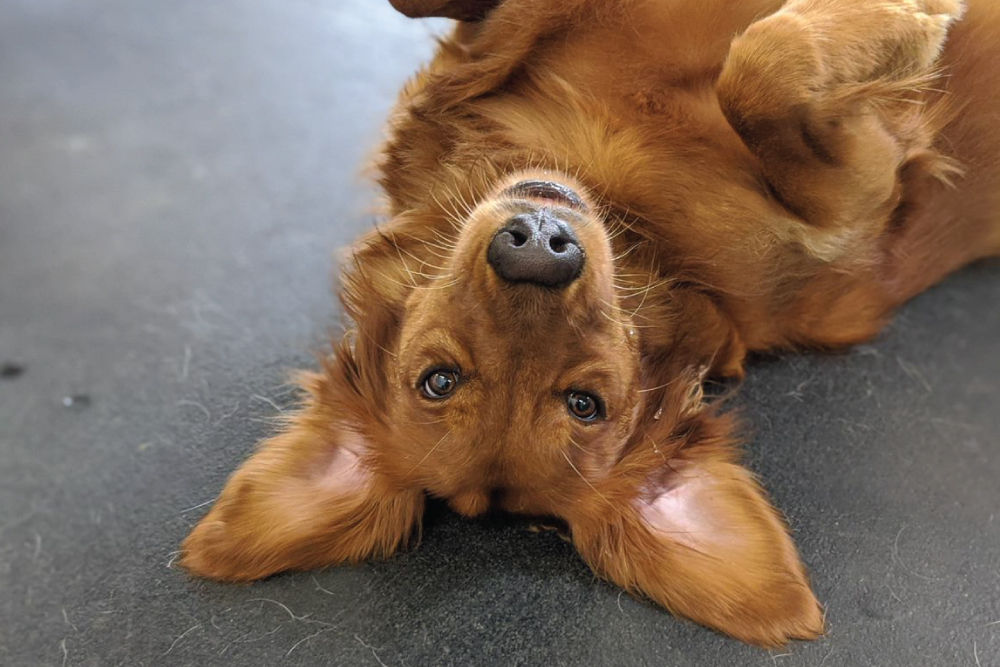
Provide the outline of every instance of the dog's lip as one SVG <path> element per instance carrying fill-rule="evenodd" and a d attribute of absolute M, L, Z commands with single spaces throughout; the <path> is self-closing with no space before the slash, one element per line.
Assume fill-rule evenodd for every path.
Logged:
<path fill-rule="evenodd" d="M 571 188 L 556 182 L 541 180 L 525 180 L 517 183 L 504 190 L 502 194 L 509 196 L 543 199 L 559 202 L 576 209 L 585 211 L 587 207 L 580 196 Z"/>

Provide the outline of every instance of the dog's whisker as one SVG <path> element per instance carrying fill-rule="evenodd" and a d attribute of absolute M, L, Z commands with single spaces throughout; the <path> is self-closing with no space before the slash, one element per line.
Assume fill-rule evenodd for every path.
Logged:
<path fill-rule="evenodd" d="M 439 280 L 450 278 L 451 277 L 447 275 L 437 274 L 429 274 L 419 271 L 413 271 L 413 274 L 424 278 L 430 281 L 434 281 Z"/>
<path fill-rule="evenodd" d="M 646 290 L 642 293 L 642 297 L 639 304 L 632 313 L 630 317 L 634 318 L 639 311 L 645 304 L 648 296 L 652 289 L 653 277 L 659 274 L 659 268 L 654 272 L 652 264 L 652 260 L 649 273 L 649 283 Z"/>
<path fill-rule="evenodd" d="M 447 289 L 456 285 L 461 281 L 459 279 L 455 279 L 450 282 L 442 285 L 430 286 L 419 286 L 414 289 L 429 290 L 434 290 Z"/>
<path fill-rule="evenodd" d="M 620 318 L 612 320 L 618 323 L 631 328 L 649 328 L 634 323 L 628 312 L 618 304 L 614 303 L 602 298 L 598 298 L 598 301 L 612 310 L 612 314 L 623 316 Z M 606 312 L 605 316 L 609 316 Z"/>
<path fill-rule="evenodd" d="M 623 315 L 626 319 L 617 319 L 603 310 L 598 310 L 602 315 L 611 322 L 624 328 L 635 329 L 652 329 L 657 327 L 654 325 L 645 325 L 636 323 L 633 318 L 617 305 L 608 303 L 606 300 L 601 299 L 601 302 L 611 308 L 619 314 Z"/>
<path fill-rule="evenodd" d="M 456 234 L 460 233 L 461 229 L 462 220 L 455 211 L 446 209 L 441 206 L 439 212 L 443 217 L 443 219 Z"/>
<path fill-rule="evenodd" d="M 576 441 L 574 438 L 570 437 L 569 439 L 570 443 L 582 452 L 586 453 L 590 453 L 588 449 Z"/>
<path fill-rule="evenodd" d="M 443 417 L 438 419 L 428 421 L 418 422 L 409 422 L 416 425 L 430 425 L 447 422 L 447 418 Z"/>
<path fill-rule="evenodd" d="M 371 334 L 367 332 L 363 332 L 356 328 L 351 330 L 356 334 L 361 333 L 365 336 L 366 340 L 374 345 L 380 350 L 395 360 L 398 358 L 396 354 L 383 346 L 378 341 L 373 338 Z"/>
<path fill-rule="evenodd" d="M 444 271 L 448 270 L 444 267 L 438 266 L 431 263 L 426 260 L 419 257 L 410 252 L 404 248 L 398 247 L 396 248 L 416 261 L 420 263 L 420 268 L 427 266 Z M 424 273 L 419 275 L 425 275 Z"/>
<path fill-rule="evenodd" d="M 431 229 L 430 231 L 438 241 L 434 246 L 449 252 L 453 251 L 457 246 L 457 239 L 455 238 L 449 237 L 443 234 L 436 229 Z"/>
<path fill-rule="evenodd" d="M 465 199 L 461 192 L 455 191 L 449 196 L 454 205 L 454 209 L 455 213 L 453 219 L 460 226 L 470 217 L 474 209 Z"/>
<path fill-rule="evenodd" d="M 623 304 L 623 310 L 627 311 L 627 316 L 631 319 L 650 319 L 641 312 L 643 308 L 650 292 L 655 290 L 644 290 L 640 293 L 633 293 L 621 296 Z M 635 299 L 640 302 L 633 309 L 631 304 L 635 303 Z M 631 310 L 626 309 L 631 308 Z"/>
<path fill-rule="evenodd" d="M 442 285 L 430 286 L 405 283 L 397 280 L 386 274 L 381 272 L 376 272 L 379 277 L 399 286 L 409 289 L 423 290 L 444 289 L 452 286 L 460 282 L 457 278 L 448 284 Z"/>
<path fill-rule="evenodd" d="M 418 468 L 425 463 L 428 459 L 451 433 L 450 428 L 425 454 L 408 472 L 407 475 L 411 474 Z"/>
<path fill-rule="evenodd" d="M 622 260 L 635 251 L 639 248 L 640 244 L 634 244 L 626 250 L 618 255 L 617 255 L 612 258 L 614 262 L 618 262 Z"/>
<path fill-rule="evenodd" d="M 644 314 L 633 315 L 619 305 L 601 298 L 599 301 L 614 312 L 610 315 L 602 311 L 602 314 L 613 322 L 628 328 L 645 329 L 656 328 L 656 324 L 638 324 L 635 319 L 649 319 Z M 614 318 L 614 314 L 621 316 L 620 318 Z"/>
<path fill-rule="evenodd" d="M 666 383 L 654 387 L 638 390 L 638 393 L 647 393 L 670 387 L 672 385 L 682 378 L 684 376 L 678 376 Z"/>
<path fill-rule="evenodd" d="M 677 282 L 676 278 L 665 278 L 653 283 L 648 283 L 644 285 L 620 285 L 616 282 L 615 284 L 618 289 L 622 291 L 631 291 L 636 292 L 664 285 L 665 284 Z"/>
<path fill-rule="evenodd" d="M 392 232 L 392 236 L 388 236 L 382 231 L 380 227 L 376 226 L 376 230 L 383 239 L 390 243 L 395 250 L 402 266 L 411 280 L 411 287 L 417 287 L 417 282 L 410 269 L 407 263 L 404 259 L 398 242 Z"/>
<path fill-rule="evenodd" d="M 454 245 L 449 245 L 442 242 L 436 242 L 427 238 L 423 242 L 429 247 L 435 248 L 447 254 L 441 255 L 435 252 L 434 254 L 444 258 L 449 259 L 456 246 Z"/>
<path fill-rule="evenodd" d="M 607 306 L 617 313 L 624 313 L 624 311 L 619 304 L 612 302 L 607 300 L 602 297 L 598 297 L 598 300 L 603 304 Z"/>
<path fill-rule="evenodd" d="M 593 492 L 603 500 L 610 505 L 612 505 L 611 501 L 586 478 L 572 461 L 565 451 L 560 449 L 560 453 L 574 471 L 587 486 L 590 487 Z"/>
<path fill-rule="evenodd" d="M 630 326 L 628 323 L 620 321 L 616 319 L 607 313 L 602 309 L 599 310 L 600 314 L 610 321 L 615 324 L 622 327 L 626 327 Z"/>
<path fill-rule="evenodd" d="M 608 239 L 612 241 L 625 232 L 633 231 L 632 227 L 626 220 L 630 213 L 630 208 L 626 207 L 625 211 L 621 217 L 609 215 L 610 211 L 605 212 L 604 217 L 612 221 L 614 225 L 621 227 L 618 231 L 612 234 Z"/>
<path fill-rule="evenodd" d="M 441 212 L 445 214 L 445 220 L 452 228 L 457 233 L 461 233 L 464 223 L 464 219 L 458 210 L 452 206 L 446 206 L 438 199 L 436 193 L 432 192 L 429 193 L 432 199 L 438 206 Z"/>
<path fill-rule="evenodd" d="M 430 254 L 439 259 L 446 260 L 446 261 L 450 259 L 450 256 L 441 254 L 431 248 L 439 247 L 428 241 L 424 241 L 423 245 L 425 250 Z M 439 266 L 425 262 L 428 266 L 432 266 L 433 268 L 437 268 L 443 271 L 447 269 L 444 267 Z"/>
<path fill-rule="evenodd" d="M 466 199 L 465 194 L 460 190 L 457 187 L 453 193 L 453 194 L 461 203 L 463 207 L 466 218 L 470 216 L 475 207 L 469 204 L 469 203 Z"/>
<path fill-rule="evenodd" d="M 668 285 L 675 283 L 673 279 L 665 279 L 645 286 L 633 287 L 619 286 L 615 284 L 615 289 L 620 295 L 621 300 L 625 301 L 640 298 L 641 295 L 654 291 Z"/>

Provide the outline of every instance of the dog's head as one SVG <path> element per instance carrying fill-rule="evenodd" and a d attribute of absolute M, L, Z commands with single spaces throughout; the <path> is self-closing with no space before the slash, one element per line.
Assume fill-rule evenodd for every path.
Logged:
<path fill-rule="evenodd" d="M 711 414 L 701 400 L 705 374 L 740 366 L 743 350 L 729 323 L 709 297 L 652 271 L 648 243 L 630 241 L 626 224 L 582 183 L 558 170 L 518 170 L 505 176 L 472 175 L 451 187 L 423 193 L 424 204 L 397 213 L 387 227 L 374 230 L 354 248 L 342 295 L 358 332 L 339 354 L 357 360 L 346 367 L 363 375 L 366 400 L 378 414 L 379 435 L 372 437 L 392 473 L 450 501 L 457 510 L 474 516 L 492 505 L 523 512 L 554 513 L 574 485 L 607 477 L 634 447 L 647 442 L 653 429 L 661 440 L 686 430 L 682 418 Z"/>
<path fill-rule="evenodd" d="M 396 433 L 391 445 L 401 469 L 469 515 L 484 510 L 490 498 L 509 508 L 531 511 L 552 511 L 546 499 L 574 469 L 588 474 L 610 469 L 634 428 L 640 393 L 638 329 L 619 304 L 611 246 L 600 216 L 581 188 L 569 180 L 546 173 L 524 173 L 504 180 L 467 215 L 453 221 L 459 231 L 452 237 L 439 238 L 421 250 L 427 261 L 415 261 L 416 252 L 384 235 L 377 241 L 399 251 L 393 281 L 412 283 L 395 316 L 395 332 L 372 332 L 390 352 L 386 357 L 385 412 Z"/>
<path fill-rule="evenodd" d="M 818 610 L 785 527 L 750 474 L 738 466 L 732 421 L 704 402 L 701 387 L 712 356 L 697 343 L 721 338 L 714 306 L 682 289 L 653 296 L 648 312 L 643 303 L 650 289 L 644 277 L 637 292 L 627 285 L 631 263 L 615 255 L 606 212 L 581 184 L 558 172 L 542 171 L 505 176 L 464 209 L 446 215 L 447 204 L 400 212 L 389 227 L 372 232 L 355 250 L 343 294 L 358 331 L 343 343 L 327 372 L 332 384 L 342 387 L 329 411 L 340 413 L 362 460 L 382 474 L 371 478 L 374 490 L 419 488 L 445 499 L 462 514 L 477 515 L 492 506 L 519 512 L 556 515 L 568 521 L 578 548 L 594 569 L 695 619 L 756 640 L 772 631 L 769 624 L 792 613 L 802 620 L 803 637 L 820 625 Z"/>

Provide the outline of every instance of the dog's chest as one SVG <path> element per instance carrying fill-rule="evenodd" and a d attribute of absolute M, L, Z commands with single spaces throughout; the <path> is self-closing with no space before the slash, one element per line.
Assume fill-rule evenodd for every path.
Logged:
<path fill-rule="evenodd" d="M 612 105 L 622 102 L 641 112 L 659 114 L 671 111 L 675 106 L 671 101 L 670 89 L 682 89 L 714 81 L 730 48 L 731 39 L 757 19 L 775 11 L 783 4 L 782 0 L 746 0 L 736 3 L 726 0 L 657 0 L 642 2 L 623 3 L 620 13 L 602 20 L 578 23 L 538 45 L 538 50 L 527 65 L 542 70 L 549 70 L 578 90 L 602 99 Z"/>

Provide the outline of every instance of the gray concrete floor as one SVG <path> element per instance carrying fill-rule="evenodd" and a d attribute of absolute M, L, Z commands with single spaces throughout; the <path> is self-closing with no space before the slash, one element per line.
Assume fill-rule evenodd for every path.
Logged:
<path fill-rule="evenodd" d="M 910 304 L 880 340 L 846 354 L 755 362 L 738 404 L 756 427 L 747 458 L 787 514 L 828 614 L 830 637 L 768 653 L 727 640 L 599 583 L 556 535 L 530 533 L 518 519 L 460 520 L 438 506 L 431 508 L 421 548 L 386 562 L 274 578 L 248 587 L 194 581 L 170 565 L 178 544 L 230 472 L 269 428 L 276 409 L 294 401 L 283 381 L 287 369 L 307 365 L 337 317 L 328 286 L 333 252 L 367 226 L 372 192 L 357 175 L 401 81 L 430 53 L 432 27 L 400 18 L 378 0 L 136 1 L 7 0 L 0 5 L 0 363 L 11 364 L 0 383 L 0 663 L 13 665 L 300 664 L 999 665 L 1000 650 L 1000 263 L 973 266 Z"/>

